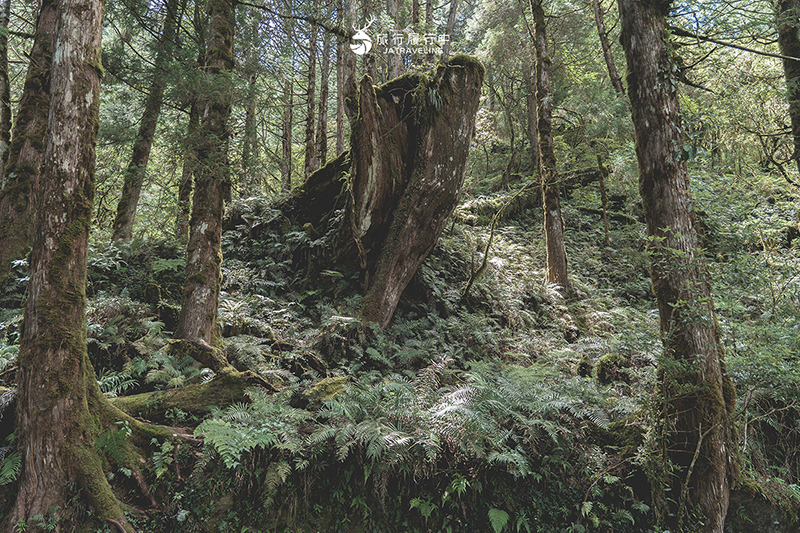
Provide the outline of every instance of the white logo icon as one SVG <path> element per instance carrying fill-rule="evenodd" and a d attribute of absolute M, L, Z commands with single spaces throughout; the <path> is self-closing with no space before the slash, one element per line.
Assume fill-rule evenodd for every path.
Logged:
<path fill-rule="evenodd" d="M 351 39 L 356 42 L 350 42 L 350 47 L 353 52 L 358 55 L 364 55 L 372 49 L 372 40 L 365 32 L 372 24 L 375 19 L 373 18 L 364 28 L 358 29 Z"/>

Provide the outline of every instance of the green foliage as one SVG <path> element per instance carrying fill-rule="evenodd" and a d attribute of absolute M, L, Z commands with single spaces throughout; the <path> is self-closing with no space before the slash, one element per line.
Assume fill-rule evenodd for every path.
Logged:
<path fill-rule="evenodd" d="M 505 527 L 509 520 L 509 514 L 505 511 L 500 509 L 490 508 L 488 512 L 489 521 L 495 533 L 500 533 Z"/>
<path fill-rule="evenodd" d="M 2 459 L 0 459 L 0 485 L 5 485 L 15 481 L 19 473 L 21 465 L 21 455 L 19 451 L 13 451 L 7 454 L 8 448 L 0 448 L 0 452 L 2 452 Z"/>
<path fill-rule="evenodd" d="M 261 389 L 249 389 L 248 394 L 253 401 L 249 404 L 239 404 L 232 406 L 201 423 L 195 430 L 195 435 L 203 437 L 219 454 L 227 468 L 232 469 L 240 467 L 243 454 L 258 448 L 294 451 L 299 449 L 302 441 L 296 424 L 310 416 L 307 412 L 291 408 L 283 401 L 270 398 Z M 277 473 L 284 480 L 288 472 L 282 467 Z"/>
<path fill-rule="evenodd" d="M 110 428 L 99 435 L 95 443 L 95 448 L 116 462 L 120 466 L 125 463 L 126 448 L 127 440 L 131 436 L 132 431 L 127 420 L 115 422 L 117 428 Z"/>

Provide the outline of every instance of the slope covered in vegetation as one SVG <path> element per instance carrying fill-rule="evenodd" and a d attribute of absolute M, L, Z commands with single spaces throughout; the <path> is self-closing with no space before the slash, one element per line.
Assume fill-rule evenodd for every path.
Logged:
<path fill-rule="evenodd" d="M 660 434 L 649 422 L 663 400 L 655 386 L 659 355 L 658 316 L 651 296 L 645 233 L 634 185 L 624 179 L 624 160 L 618 160 L 619 177 L 611 186 L 609 246 L 605 242 L 597 183 L 572 186 L 563 201 L 570 270 L 576 294 L 565 297 L 545 280 L 540 208 L 533 187 L 519 179 L 498 189 L 498 178 L 470 179 L 469 190 L 432 254 L 417 273 L 388 328 L 363 327 L 357 319 L 360 285 L 357 272 L 333 270 L 318 262 L 324 237 L 289 223 L 275 206 L 259 199 L 239 200 L 229 208 L 223 242 L 223 295 L 220 312 L 227 358 L 239 369 L 259 373 L 276 391 L 252 387 L 242 403 L 159 408 L 163 392 L 207 379 L 210 373 L 188 359 L 177 360 L 168 349 L 179 299 L 184 261 L 178 244 L 161 240 L 142 240 L 96 248 L 90 257 L 89 348 L 102 390 L 111 397 L 143 398 L 138 415 L 195 431 L 196 445 L 161 442 L 144 467 L 150 492 L 145 496 L 126 467 L 113 469 L 113 483 L 130 507 L 130 518 L 144 531 L 602 531 L 652 531 L 650 482 L 670 466 L 649 461 Z M 728 369 L 736 385 L 740 475 L 728 520 L 729 531 L 747 531 L 768 521 L 779 531 L 795 531 L 800 503 L 798 373 L 800 282 L 795 198 L 783 181 L 761 173 L 744 180 L 698 167 L 693 170 L 696 210 L 702 222 Z M 23 278 L 3 295 L 0 355 L 0 379 L 12 386 L 24 288 Z M 3 493 L 11 495 L 19 460 L 4 407 L 1 481 Z M 123 429 L 100 440 L 109 463 L 126 438 Z M 490 240 L 485 267 L 465 294 L 471 275 L 480 269 Z M 486 158 L 488 176 L 503 163 Z"/>

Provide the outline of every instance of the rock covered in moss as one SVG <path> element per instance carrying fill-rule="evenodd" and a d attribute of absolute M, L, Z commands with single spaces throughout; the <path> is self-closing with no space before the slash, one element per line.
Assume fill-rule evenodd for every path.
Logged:
<path fill-rule="evenodd" d="M 614 382 L 619 382 L 630 383 L 630 376 L 624 370 L 632 366 L 629 357 L 614 353 L 610 353 L 601 357 L 595 365 L 595 372 L 596 378 L 599 384 L 604 385 Z"/>
<path fill-rule="evenodd" d="M 334 397 L 343 391 L 346 385 L 350 381 L 348 377 L 339 376 L 337 377 L 327 377 L 314 382 L 306 388 L 299 391 L 291 398 L 290 404 L 294 407 L 302 408 L 310 410 L 315 410 L 322 406 L 324 402 Z"/>

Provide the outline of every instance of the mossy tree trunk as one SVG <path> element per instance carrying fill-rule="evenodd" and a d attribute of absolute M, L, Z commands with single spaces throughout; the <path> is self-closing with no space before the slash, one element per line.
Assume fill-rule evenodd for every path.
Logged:
<path fill-rule="evenodd" d="M 677 88 L 676 69 L 671 58 L 665 25 L 669 4 L 652 0 L 619 0 L 623 44 L 628 66 L 628 87 L 634 126 L 640 185 L 648 231 L 652 282 L 660 313 L 660 326 L 664 350 L 659 369 L 660 391 L 663 406 L 656 424 L 661 430 L 660 447 L 664 478 L 653 480 L 654 502 L 670 529 L 688 527 L 690 510 L 699 512 L 703 524 L 691 529 L 712 533 L 723 533 L 733 472 L 732 454 L 737 444 L 732 436 L 731 417 L 735 401 L 735 391 L 725 370 L 707 271 L 700 248 L 688 185 L 687 164 L 675 147 L 683 146 Z M 668 472 L 667 460 L 677 469 L 673 472 Z M 671 489 L 668 500 L 664 491 L 667 487 Z"/>
<path fill-rule="evenodd" d="M 100 458 L 94 448 L 96 421 L 90 409 L 99 392 L 86 349 L 85 293 L 88 232 L 93 212 L 95 148 L 99 117 L 99 96 L 101 72 L 100 43 L 104 4 L 99 0 L 64 0 L 58 4 L 49 127 L 41 180 L 42 184 L 31 264 L 30 282 L 19 356 L 17 424 L 19 448 L 24 454 L 17 501 L 7 527 L 11 532 L 19 521 L 28 522 L 28 531 L 39 530 L 29 520 L 34 516 L 59 516 L 64 512 L 71 484 L 80 490 L 101 518 L 111 521 L 126 529 L 130 528 L 102 470 Z"/>
<path fill-rule="evenodd" d="M 198 157 L 187 250 L 186 280 L 182 298 L 182 307 L 176 331 L 177 338 L 207 346 L 219 347 L 221 343 L 217 312 L 221 279 L 221 232 L 224 203 L 230 189 L 230 172 L 228 160 L 228 122 L 231 110 L 230 74 L 233 68 L 234 0 L 211 0 L 209 7 L 210 26 L 205 73 L 205 93 L 200 104 L 202 120 L 198 143 Z"/>
<path fill-rule="evenodd" d="M 183 243 L 187 243 L 189 223 L 191 211 L 191 201 L 194 175 L 197 167 L 197 148 L 195 144 L 200 125 L 199 103 L 195 100 L 191 105 L 187 125 L 187 129 L 183 151 L 183 166 L 178 191 L 178 210 L 176 218 L 175 235 L 178 240 Z"/>
<path fill-rule="evenodd" d="M 357 115 L 352 124 L 351 150 L 313 175 L 284 208 L 284 212 L 300 223 L 309 223 L 323 233 L 337 208 L 347 207 L 333 244 L 333 262 L 350 263 L 361 269 L 366 295 L 363 301 L 362 318 L 386 328 L 393 315 L 403 291 L 421 263 L 433 248 L 460 195 L 483 81 L 483 67 L 473 58 L 457 55 L 446 65 L 441 65 L 430 74 L 410 73 L 376 88 L 369 77 L 362 78 L 358 91 Z M 348 175 L 347 186 L 342 193 L 342 175 Z"/>
<path fill-rule="evenodd" d="M 0 192 L 0 282 L 7 275 L 13 261 L 24 257 L 32 246 L 36 204 L 39 187 L 39 173 L 44 154 L 50 96 L 50 84 L 56 15 L 55 0 L 43 0 L 37 22 L 28 68 L 11 140 L 9 161 L 6 167 L 7 182 Z"/>
<path fill-rule="evenodd" d="M 132 235 L 133 225 L 150 155 L 156 128 L 160 114 L 166 81 L 167 64 L 171 55 L 170 51 L 176 39 L 179 17 L 177 0 L 168 0 L 165 4 L 164 20 L 162 30 L 157 42 L 157 51 L 149 90 L 136 139 L 134 140 L 131 159 L 124 175 L 123 188 L 117 207 L 117 211 L 113 227 L 112 240 L 130 239 Z"/>
<path fill-rule="evenodd" d="M 792 156 L 800 172 L 800 61 L 788 58 L 800 58 L 800 0 L 777 0 L 776 5 L 776 23 L 778 34 L 778 41 L 781 53 L 784 57 L 782 61 L 784 69 L 794 149 Z"/>
<path fill-rule="evenodd" d="M 567 293 L 571 289 L 567 269 L 567 259 L 564 241 L 564 226 L 560 201 L 560 187 L 557 171 L 552 128 L 552 96 L 550 90 L 549 74 L 551 59 L 548 50 L 544 12 L 541 0 L 531 0 L 530 4 L 532 9 L 535 35 L 538 117 L 539 153 L 539 167 L 544 213 L 544 225 L 546 245 L 548 281 L 562 287 Z"/>

